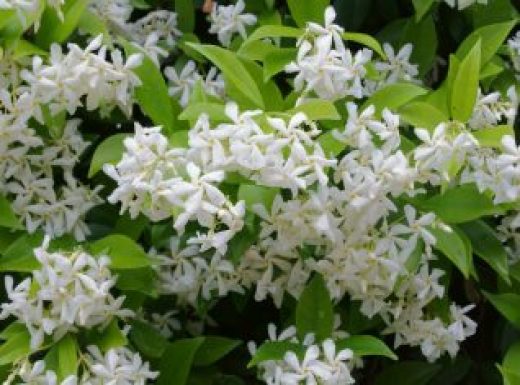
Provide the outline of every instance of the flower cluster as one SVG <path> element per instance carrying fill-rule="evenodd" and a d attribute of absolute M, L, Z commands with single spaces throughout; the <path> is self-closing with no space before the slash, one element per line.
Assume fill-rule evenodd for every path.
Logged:
<path fill-rule="evenodd" d="M 35 256 L 41 267 L 33 272 L 31 277 L 25 279 L 14 287 L 14 279 L 10 276 L 6 276 L 5 280 L 8 302 L 2 304 L 0 316 L 3 319 L 13 316 L 26 326 L 31 335 L 31 349 L 36 349 L 42 345 L 47 334 L 57 340 L 70 331 L 74 331 L 81 327 L 88 328 L 106 325 L 115 317 L 127 317 L 133 315 L 132 311 L 122 308 L 123 296 L 116 298 L 109 292 L 115 284 L 115 278 L 109 270 L 110 259 L 106 256 L 94 257 L 81 250 L 68 253 L 48 251 L 50 238 L 46 238 L 42 246 L 34 250 Z"/>
<path fill-rule="evenodd" d="M 67 54 L 57 45 L 51 46 L 51 56 L 48 64 L 38 56 L 33 57 L 31 69 L 20 69 L 15 59 L 5 58 L 6 71 L 0 74 L 0 82 L 5 88 L 0 94 L 0 136 L 2 140 L 0 146 L 0 193 L 14 196 L 13 209 L 23 220 L 29 232 L 33 232 L 39 228 L 45 229 L 46 234 L 56 237 L 72 232 L 78 240 L 83 240 L 90 231 L 83 220 L 86 213 L 101 201 L 97 194 L 101 187 L 91 189 L 81 184 L 73 174 L 73 170 L 88 145 L 79 132 L 80 119 L 66 120 L 66 113 L 72 115 L 80 108 L 91 110 L 102 108 L 108 111 L 116 105 L 129 114 L 133 104 L 132 90 L 141 83 L 131 70 L 140 64 L 141 55 L 132 55 L 124 62 L 120 51 L 113 50 L 110 63 L 106 57 L 106 48 L 101 46 L 101 34 L 83 50 L 78 45 L 70 44 Z M 35 129 L 38 124 L 48 124 L 50 133 L 47 137 L 38 135 Z M 55 180 L 58 168 L 63 176 L 64 186 L 60 186 Z"/>
<path fill-rule="evenodd" d="M 301 354 L 291 351 L 286 352 L 282 360 L 270 360 L 264 361 L 259 364 L 261 378 L 268 384 L 289 385 L 295 385 L 303 383 L 310 384 L 337 385 L 353 384 L 355 382 L 351 374 L 356 362 L 352 351 L 348 348 L 338 349 L 333 339 L 326 339 L 320 344 L 316 343 L 314 335 L 309 333 L 301 342 L 296 336 L 296 328 L 291 326 L 277 335 L 274 325 L 270 324 L 268 329 L 270 342 L 280 342 L 285 341 L 289 342 L 294 346 L 300 346 L 304 349 Z M 252 341 L 248 347 L 253 356 L 256 352 L 256 346 Z"/>
<path fill-rule="evenodd" d="M 296 73 L 295 82 L 295 91 L 303 90 L 303 95 L 307 95 L 311 91 L 321 98 L 335 100 L 350 96 L 358 99 L 368 96 L 386 85 L 402 81 L 415 81 L 418 74 L 417 66 L 409 62 L 413 47 L 411 44 L 405 44 L 397 54 L 389 43 L 384 44 L 384 50 L 386 57 L 374 63 L 375 68 L 378 72 L 377 76 L 372 78 L 368 76 L 368 66 L 371 62 L 373 52 L 365 48 L 354 53 L 345 46 L 342 36 L 344 32 L 343 28 L 333 23 L 336 16 L 334 8 L 330 7 L 326 9 L 324 26 L 314 23 L 308 23 L 305 33 L 297 42 L 298 53 L 295 61 L 286 66 L 286 72 L 291 73 Z"/>
<path fill-rule="evenodd" d="M 88 352 L 84 356 L 85 362 L 82 375 L 78 379 L 78 375 L 70 375 L 58 383 L 58 377 L 55 371 L 46 369 L 44 360 L 37 361 L 33 364 L 26 360 L 5 384 L 11 384 L 16 374 L 20 377 L 21 382 L 16 383 L 22 385 L 100 385 L 113 383 L 119 385 L 145 385 L 147 381 L 157 378 L 158 372 L 150 371 L 148 362 L 143 362 L 139 354 L 133 352 L 126 348 L 115 348 L 108 350 L 104 355 L 97 346 L 92 345 L 87 348 Z"/>

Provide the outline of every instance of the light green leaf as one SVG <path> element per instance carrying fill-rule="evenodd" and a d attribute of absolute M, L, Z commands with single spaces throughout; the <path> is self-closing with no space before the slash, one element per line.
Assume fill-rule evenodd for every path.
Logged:
<path fill-rule="evenodd" d="M 513 127 L 506 125 L 499 125 L 491 127 L 472 132 L 472 135 L 478 140 L 479 144 L 483 147 L 491 147 L 501 149 L 502 147 L 502 139 L 504 135 L 515 136 Z"/>
<path fill-rule="evenodd" d="M 24 330 L 20 330 L 9 338 L 0 347 L 0 365 L 6 365 L 16 361 L 26 356 L 30 353 L 30 334 L 25 328 Z"/>
<path fill-rule="evenodd" d="M 132 269 L 146 267 L 150 265 L 150 260 L 142 247 L 130 238 L 124 235 L 118 234 L 113 234 L 96 241 L 90 244 L 90 248 L 93 253 L 97 255 L 101 254 L 105 254 L 109 256 L 111 260 L 110 267 L 114 269 Z"/>
<path fill-rule="evenodd" d="M 43 240 L 43 236 L 38 233 L 35 234 L 24 234 L 11 244 L 4 252 L 0 260 L 0 271 L 5 272 L 31 272 L 39 268 L 41 264 L 36 260 L 33 249 L 40 246 Z"/>
<path fill-rule="evenodd" d="M 264 101 L 255 81 L 235 53 L 217 46 L 188 43 L 188 45 L 204 56 L 220 68 L 227 82 L 231 83 L 234 87 L 242 93 L 244 97 L 252 102 L 256 106 L 262 109 L 264 108 Z"/>
<path fill-rule="evenodd" d="M 481 41 L 478 40 L 465 58 L 461 61 L 456 75 L 453 82 L 450 95 L 450 106 L 451 116 L 455 119 L 461 122 L 465 122 L 471 117 L 477 97 L 479 85 L 480 66 L 481 56 Z"/>
<path fill-rule="evenodd" d="M 344 40 L 355 42 L 365 46 L 371 49 L 375 52 L 382 58 L 387 58 L 379 42 L 374 38 L 368 34 L 352 32 L 346 32 L 341 35 Z"/>
<path fill-rule="evenodd" d="M 332 102 L 326 100 L 318 99 L 308 99 L 302 104 L 288 111 L 289 114 L 293 115 L 299 112 L 303 112 L 309 120 L 315 121 L 324 120 L 337 120 L 341 119 L 341 115 L 338 112 L 335 106 Z"/>
<path fill-rule="evenodd" d="M 387 357 L 393 360 L 397 360 L 398 358 L 392 350 L 382 341 L 375 337 L 368 335 L 355 335 L 341 340 L 336 343 L 336 350 L 338 351 L 347 348 L 353 351 L 354 355 L 359 357 L 368 356 L 382 356 Z"/>
<path fill-rule="evenodd" d="M 175 117 L 169 95 L 167 86 L 161 72 L 147 55 L 143 54 L 143 60 L 141 65 L 132 71 L 140 78 L 142 85 L 136 88 L 135 95 L 139 105 L 145 114 L 151 118 L 154 124 L 162 126 L 163 130 L 166 134 L 171 134 L 175 129 L 174 125 Z M 122 42 L 127 56 L 137 53 L 142 53 L 140 49 L 128 42 Z"/>
<path fill-rule="evenodd" d="M 225 122 L 230 120 L 225 111 L 225 105 L 216 103 L 203 102 L 201 103 L 190 103 L 184 111 L 179 115 L 178 120 L 184 120 L 195 121 L 199 118 L 201 114 L 207 114 L 211 121 L 218 122 Z"/>
<path fill-rule="evenodd" d="M 298 336 L 302 339 L 309 333 L 313 333 L 319 342 L 331 336 L 333 330 L 334 316 L 333 305 L 330 297 L 329 292 L 321 275 L 316 274 L 307 285 L 299 298 L 296 310 L 296 325 Z"/>
<path fill-rule="evenodd" d="M 106 44 L 110 43 L 110 34 L 108 28 L 103 20 L 96 14 L 92 12 L 88 9 L 85 9 L 81 15 L 80 19 L 78 23 L 78 29 L 87 33 L 92 36 L 97 36 L 102 33 L 104 42 Z"/>
<path fill-rule="evenodd" d="M 292 0 L 287 0 L 287 4 L 291 12 L 291 14 L 296 23 L 300 27 L 305 27 L 307 22 L 316 22 L 320 24 L 323 24 L 325 10 L 330 4 L 330 0 L 314 0 L 310 1 Z"/>
<path fill-rule="evenodd" d="M 193 366 L 208 366 L 213 364 L 228 354 L 240 345 L 241 341 L 219 336 L 205 336 L 204 341 L 195 354 L 193 361 Z"/>
<path fill-rule="evenodd" d="M 504 358 L 501 368 L 500 368 L 504 378 L 505 385 L 520 385 L 520 342 L 517 342 L 510 346 Z"/>
<path fill-rule="evenodd" d="M 45 49 L 49 47 L 53 43 L 63 43 L 73 33 L 76 28 L 85 9 L 89 2 L 88 0 L 67 0 L 65 4 L 62 8 L 64 16 L 63 23 L 59 18 L 56 10 L 51 7 L 46 7 L 41 19 L 41 23 L 35 40 L 37 45 Z"/>
<path fill-rule="evenodd" d="M 484 194 L 480 193 L 474 184 L 464 184 L 447 190 L 444 194 L 434 196 L 426 201 L 413 200 L 414 204 L 425 211 L 432 211 L 438 215 L 441 219 L 447 223 L 459 223 L 471 221 L 479 218 L 483 216 L 492 215 L 500 212 L 499 208 L 495 206 L 491 198 Z"/>
<path fill-rule="evenodd" d="M 63 380 L 70 375 L 76 375 L 78 366 L 77 343 L 75 337 L 69 334 L 68 334 L 60 340 L 57 344 L 58 364 L 58 375 L 59 379 Z"/>
<path fill-rule="evenodd" d="M 157 380 L 157 385 L 186 385 L 190 371 L 192 367 L 193 361 L 196 353 L 204 341 L 204 337 L 196 337 L 198 338 L 186 339 L 180 339 L 168 345 L 163 354 L 159 366 L 160 375 Z"/>
<path fill-rule="evenodd" d="M 428 230 L 435 236 L 436 240 L 434 247 L 441 252 L 459 269 L 466 279 L 468 278 L 471 270 L 472 260 L 472 254 L 471 250 L 467 250 L 466 246 L 464 242 L 454 229 L 450 233 L 438 227 L 432 227 Z"/>
<path fill-rule="evenodd" d="M 267 187 L 256 185 L 245 184 L 241 184 L 239 188 L 237 197 L 238 201 L 245 201 L 246 207 L 250 210 L 252 210 L 253 206 L 257 204 L 263 205 L 268 211 L 271 209 L 271 206 L 276 196 L 279 192 L 278 188 Z"/>
<path fill-rule="evenodd" d="M 11 208 L 11 203 L 4 196 L 0 195 L 0 227 L 5 227 L 11 229 L 24 229 L 20 222 L 18 218 Z"/>
<path fill-rule="evenodd" d="M 500 313 L 513 325 L 517 328 L 520 328 L 520 295 L 514 293 L 510 293 L 494 294 L 488 292 L 482 291 L 485 296 Z"/>
<path fill-rule="evenodd" d="M 284 70 L 285 66 L 295 59 L 297 51 L 295 48 L 281 48 L 272 51 L 266 54 L 264 58 L 264 81 L 266 81 L 275 75 Z"/>
<path fill-rule="evenodd" d="M 431 104 L 423 101 L 418 101 L 405 104 L 398 111 L 402 120 L 415 127 L 421 128 L 425 128 L 432 131 L 442 122 L 449 120 L 448 116 Z"/>
<path fill-rule="evenodd" d="M 252 41 L 259 40 L 270 37 L 283 37 L 298 38 L 304 33 L 304 29 L 297 28 L 281 25 L 263 25 L 258 28 L 249 36 L 247 40 L 243 43 L 244 45 Z"/>
<path fill-rule="evenodd" d="M 255 61 L 264 61 L 267 55 L 273 52 L 278 51 L 282 49 L 273 45 L 268 42 L 261 40 L 254 40 L 252 41 L 248 41 L 241 46 L 237 52 L 238 56 L 245 59 Z"/>
<path fill-rule="evenodd" d="M 486 25 L 473 31 L 462 43 L 457 50 L 456 56 L 461 60 L 468 55 L 478 41 L 481 40 L 481 49 L 480 62 L 482 67 L 492 59 L 492 58 L 497 52 L 513 28 L 518 22 L 517 20 L 513 20 L 505 22 Z"/>
<path fill-rule="evenodd" d="M 150 297 L 154 298 L 158 297 L 156 285 L 152 283 L 157 279 L 157 276 L 151 267 L 145 267 L 141 268 L 115 270 L 117 277 L 116 287 L 120 290 L 138 292 Z"/>
<path fill-rule="evenodd" d="M 253 367 L 265 361 L 274 360 L 283 360 L 286 353 L 291 351 L 300 356 L 304 355 L 305 349 L 302 345 L 286 341 L 268 341 L 263 344 L 259 347 L 251 360 L 248 364 L 248 368 Z"/>
<path fill-rule="evenodd" d="M 93 155 L 88 173 L 88 177 L 91 178 L 95 175 L 102 169 L 104 164 L 117 164 L 121 159 L 124 152 L 124 140 L 131 135 L 130 134 L 124 133 L 118 133 L 107 138 L 98 145 Z"/>
<path fill-rule="evenodd" d="M 483 260 L 497 272 L 505 282 L 510 282 L 506 250 L 491 227 L 481 220 L 478 220 L 466 223 L 461 223 L 459 226 L 471 241 L 474 253 Z"/>
<path fill-rule="evenodd" d="M 419 86 L 412 83 L 397 83 L 386 86 L 374 93 L 363 105 L 362 109 L 364 109 L 371 105 L 374 105 L 376 109 L 376 115 L 379 116 L 384 108 L 394 110 L 404 105 L 414 99 L 427 93 L 427 90 Z"/>
<path fill-rule="evenodd" d="M 345 143 L 337 140 L 334 136 L 333 131 L 329 131 L 322 134 L 318 137 L 318 142 L 321 146 L 324 152 L 325 156 L 333 158 L 339 155 L 346 147 Z"/>
<path fill-rule="evenodd" d="M 48 52 L 42 49 L 30 42 L 23 39 L 21 39 L 16 42 L 16 45 L 14 49 L 13 58 L 17 60 L 29 56 L 37 56 L 44 57 L 48 56 Z"/>

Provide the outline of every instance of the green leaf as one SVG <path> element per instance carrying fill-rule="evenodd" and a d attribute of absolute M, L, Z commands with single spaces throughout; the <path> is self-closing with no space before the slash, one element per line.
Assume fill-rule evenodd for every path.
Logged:
<path fill-rule="evenodd" d="M 480 62 L 482 67 L 492 59 L 492 58 L 497 52 L 511 31 L 518 21 L 515 20 L 487 25 L 477 29 L 470 34 L 462 43 L 457 50 L 456 56 L 461 60 L 468 55 L 475 45 L 480 39 L 481 45 L 481 49 Z"/>
<path fill-rule="evenodd" d="M 520 342 L 517 342 L 510 346 L 504 358 L 501 368 L 500 368 L 504 378 L 505 385 L 520 385 Z"/>
<path fill-rule="evenodd" d="M 345 32 L 341 35 L 344 40 L 351 41 L 358 43 L 367 47 L 371 49 L 375 52 L 382 58 L 387 58 L 379 42 L 374 38 L 370 35 L 362 33 L 352 32 Z"/>
<path fill-rule="evenodd" d="M 157 289 L 154 283 L 157 277 L 154 271 L 151 267 L 144 267 L 142 268 L 115 270 L 117 277 L 116 287 L 120 290 L 138 292 L 154 298 L 157 297 Z"/>
<path fill-rule="evenodd" d="M 338 351 L 347 348 L 353 351 L 354 354 L 359 357 L 368 356 L 382 356 L 387 357 L 393 360 L 397 360 L 398 358 L 395 354 L 384 342 L 377 338 L 370 335 L 355 335 L 341 340 L 336 343 L 336 350 Z"/>
<path fill-rule="evenodd" d="M 299 298 L 296 310 L 296 326 L 299 337 L 303 339 L 307 333 L 313 333 L 319 342 L 331 336 L 333 330 L 334 316 L 333 305 L 329 295 L 329 292 L 321 275 L 316 274 L 307 285 Z"/>
<path fill-rule="evenodd" d="M 147 55 L 143 54 L 143 60 L 141 65 L 132 71 L 140 78 L 142 85 L 136 88 L 135 93 L 136 98 L 139 105 L 145 114 L 150 117 L 155 124 L 162 126 L 165 133 L 169 134 L 173 133 L 175 129 L 174 125 L 175 117 L 169 95 L 167 86 L 161 72 Z M 124 40 L 123 44 L 127 57 L 136 53 L 142 53 L 140 49 Z"/>
<path fill-rule="evenodd" d="M 340 154 L 347 146 L 342 142 L 337 140 L 334 136 L 333 131 L 329 131 L 322 134 L 318 137 L 318 142 L 321 146 L 324 152 L 325 156 L 334 158 Z"/>
<path fill-rule="evenodd" d="M 276 196 L 279 192 L 279 188 L 274 188 L 255 185 L 245 184 L 241 184 L 239 188 L 237 197 L 238 201 L 245 201 L 246 207 L 250 210 L 252 210 L 254 205 L 258 204 L 262 205 L 269 211 L 274 200 Z"/>
<path fill-rule="evenodd" d="M 77 343 L 75 337 L 69 334 L 68 334 L 60 340 L 57 344 L 58 364 L 58 375 L 59 379 L 63 380 L 70 375 L 75 375 L 77 372 L 78 364 Z"/>
<path fill-rule="evenodd" d="M 284 49 L 276 47 L 268 42 L 261 40 L 254 40 L 252 41 L 248 41 L 241 46 L 237 52 L 238 56 L 245 59 L 255 61 L 264 61 L 267 55 L 273 52 L 279 51 Z M 296 50 L 293 47 L 292 50 Z"/>
<path fill-rule="evenodd" d="M 198 103 L 190 103 L 187 107 L 179 116 L 179 120 L 184 120 L 195 121 L 204 113 L 208 115 L 211 121 L 216 122 L 226 122 L 230 120 L 225 111 L 225 105 L 217 103 L 202 102 Z"/>
<path fill-rule="evenodd" d="M 111 259 L 111 263 L 110 267 L 114 269 L 132 269 L 146 267 L 150 265 L 150 260 L 142 247 L 130 238 L 124 235 L 118 234 L 113 234 L 96 241 L 90 244 L 90 248 L 93 253 L 97 255 L 102 254 L 108 255 Z"/>
<path fill-rule="evenodd" d="M 39 233 L 34 234 L 24 234 L 11 244 L 4 252 L 0 260 L 0 271 L 5 272 L 31 272 L 40 268 L 40 264 L 36 259 L 34 255 L 33 249 L 41 245 L 44 237 Z"/>
<path fill-rule="evenodd" d="M 0 365 L 6 365 L 16 361 L 26 356 L 30 353 L 30 335 L 28 331 L 24 328 L 24 330 L 20 330 L 9 338 L 0 347 Z"/>
<path fill-rule="evenodd" d="M 307 22 L 316 22 L 320 24 L 323 24 L 325 10 L 330 4 L 330 0 L 314 0 L 310 1 L 292 0 L 287 0 L 287 4 L 291 12 L 291 14 L 296 23 L 300 27 L 305 27 Z"/>
<path fill-rule="evenodd" d="M 451 116 L 455 119 L 461 122 L 465 122 L 471 117 L 477 97 L 479 85 L 479 81 L 481 54 L 481 40 L 479 39 L 467 55 L 460 63 L 458 70 L 452 85 L 450 96 L 450 106 Z"/>
<path fill-rule="evenodd" d="M 513 127 L 508 125 L 499 125 L 491 127 L 472 132 L 472 134 L 478 141 L 480 145 L 484 147 L 491 147 L 499 149 L 502 149 L 502 139 L 504 135 L 514 136 L 515 135 Z"/>
<path fill-rule="evenodd" d="M 253 61 L 240 58 L 240 60 L 255 82 L 260 92 L 265 104 L 265 111 L 279 111 L 283 109 L 283 97 L 280 90 L 277 85 L 272 79 L 262 80 L 264 75 L 262 66 L 261 66 Z M 233 98 L 235 94 L 231 92 L 232 86 L 228 87 L 229 96 Z M 236 95 L 240 97 L 240 92 Z"/>
<path fill-rule="evenodd" d="M 286 341 L 268 341 L 263 344 L 258 348 L 250 362 L 248 364 L 248 368 L 253 367 L 265 361 L 274 360 L 283 360 L 287 352 L 293 352 L 299 356 L 304 355 L 305 349 L 302 345 Z"/>
<path fill-rule="evenodd" d="M 104 43 L 107 44 L 111 43 L 110 33 L 107 26 L 101 18 L 96 14 L 92 12 L 88 9 L 85 9 L 81 15 L 80 19 L 78 23 L 78 29 L 79 29 L 93 36 L 98 36 L 99 34 L 103 34 Z"/>
<path fill-rule="evenodd" d="M 492 215 L 500 212 L 500 209 L 496 207 L 490 197 L 478 191 L 477 187 L 473 184 L 464 184 L 447 190 L 444 194 L 434 196 L 426 201 L 413 200 L 415 205 L 425 211 L 432 211 L 438 215 L 441 219 L 447 223 L 459 223 L 471 221 L 479 218 L 483 216 Z"/>
<path fill-rule="evenodd" d="M 18 218 L 11 208 L 11 204 L 4 196 L 0 195 L 0 227 L 5 227 L 11 229 L 24 229 L 20 222 Z"/>
<path fill-rule="evenodd" d="M 398 111 L 402 120 L 415 127 L 421 128 L 425 128 L 432 131 L 442 122 L 450 120 L 448 116 L 431 104 L 426 102 L 418 101 L 405 104 Z"/>
<path fill-rule="evenodd" d="M 124 144 L 124 140 L 131 135 L 130 134 L 124 133 L 120 133 L 111 136 L 102 141 L 96 148 L 92 158 L 88 174 L 88 177 L 91 178 L 95 175 L 102 169 L 104 164 L 117 164 L 121 159 L 125 149 Z"/>
<path fill-rule="evenodd" d="M 374 93 L 363 105 L 362 109 L 364 109 L 371 105 L 374 105 L 376 109 L 376 115 L 379 116 L 384 108 L 394 110 L 406 104 L 412 100 L 427 93 L 427 90 L 419 86 L 412 83 L 397 83 L 386 86 Z"/>
<path fill-rule="evenodd" d="M 475 254 L 483 260 L 497 272 L 506 282 L 510 283 L 506 250 L 491 227 L 481 220 L 477 220 L 466 223 L 461 223 L 459 226 L 464 232 L 470 240 Z"/>
<path fill-rule="evenodd" d="M 121 347 L 126 345 L 128 341 L 124 334 L 121 331 L 118 326 L 117 320 L 113 319 L 103 330 L 99 330 L 98 328 L 94 328 L 86 331 L 84 336 L 87 344 L 90 345 L 90 344 L 97 345 L 101 351 L 106 352 L 111 349 Z"/>
<path fill-rule="evenodd" d="M 281 48 L 272 51 L 266 54 L 263 61 L 264 65 L 263 69 L 264 71 L 263 75 L 264 81 L 266 81 L 275 75 L 284 70 L 287 64 L 291 62 L 295 59 L 297 51 L 295 48 Z"/>
<path fill-rule="evenodd" d="M 264 101 L 255 81 L 235 53 L 217 46 L 188 43 L 188 45 L 204 56 L 218 67 L 222 72 L 227 82 L 234 86 L 237 90 L 241 92 L 245 98 L 251 102 L 257 107 L 264 109 Z"/>
<path fill-rule="evenodd" d="M 514 293 L 510 293 L 494 294 L 488 292 L 482 291 L 485 296 L 500 313 L 513 325 L 517 328 L 520 328 L 520 295 Z"/>
<path fill-rule="evenodd" d="M 472 261 L 472 254 L 471 250 L 467 250 L 465 243 L 454 229 L 450 232 L 444 230 L 438 227 L 430 227 L 429 231 L 435 236 L 436 240 L 434 247 L 441 252 L 459 269 L 466 279 L 468 278 L 471 271 Z"/>
<path fill-rule="evenodd" d="M 241 341 L 219 336 L 205 336 L 204 341 L 194 356 L 193 363 L 194 366 L 208 366 L 213 364 L 228 354 L 241 344 Z"/>
<path fill-rule="evenodd" d="M 195 11 L 194 4 L 193 0 L 175 0 L 175 12 L 177 13 L 178 27 L 182 32 L 192 32 L 195 28 Z"/>
<path fill-rule="evenodd" d="M 120 234 L 124 235 L 134 240 L 138 240 L 149 222 L 148 218 L 145 215 L 141 214 L 136 218 L 133 219 L 128 212 L 126 212 L 118 217 L 115 225 L 114 232 Z"/>
<path fill-rule="evenodd" d="M 341 119 L 341 115 L 338 112 L 335 106 L 332 102 L 326 100 L 318 99 L 308 99 L 302 104 L 288 111 L 289 114 L 293 115 L 299 112 L 303 112 L 309 120 L 315 121 L 324 120 L 337 120 Z"/>
<path fill-rule="evenodd" d="M 35 40 L 37 45 L 45 49 L 49 47 L 53 43 L 63 43 L 73 33 L 76 28 L 85 9 L 89 2 L 88 0 L 67 0 L 65 4 L 62 8 L 64 17 L 63 22 L 59 19 L 56 10 L 51 7 L 46 7 L 41 19 L 41 23 Z"/>
<path fill-rule="evenodd" d="M 5 340 L 7 340 L 15 336 L 20 333 L 26 332 L 27 330 L 26 326 L 24 324 L 17 322 L 13 322 L 7 326 L 0 334 L 0 339 Z"/>
<path fill-rule="evenodd" d="M 45 57 L 49 55 L 47 51 L 43 50 L 29 41 L 23 39 L 19 39 L 16 43 L 12 57 L 17 60 L 29 56 L 36 56 Z"/>
<path fill-rule="evenodd" d="M 425 14 L 430 10 L 434 2 L 434 0 L 412 0 L 413 5 L 415 10 L 415 15 L 416 21 L 420 21 Z"/>
<path fill-rule="evenodd" d="M 129 338 L 139 351 L 148 357 L 157 358 L 161 357 L 168 344 L 167 339 L 161 335 L 159 331 L 147 323 L 137 320 L 135 320 L 132 324 L 129 335 Z"/>
<path fill-rule="evenodd" d="M 265 38 L 272 37 L 282 37 L 299 38 L 305 31 L 302 29 L 281 25 L 263 25 L 256 29 L 248 38 L 243 44 L 244 45 L 252 41 L 261 40 Z"/>
<path fill-rule="evenodd" d="M 204 341 L 204 337 L 196 337 L 198 338 L 176 340 L 176 341 L 168 345 L 163 354 L 159 366 L 160 375 L 157 380 L 157 385 L 185 385 L 187 382 L 189 373 L 192 367 L 193 361 L 196 353 Z"/>
<path fill-rule="evenodd" d="M 415 361 L 403 361 L 386 367 L 378 374 L 374 382 L 374 385 L 427 385 L 432 378 L 441 370 L 442 366 L 438 364 L 429 364 L 425 362 Z"/>

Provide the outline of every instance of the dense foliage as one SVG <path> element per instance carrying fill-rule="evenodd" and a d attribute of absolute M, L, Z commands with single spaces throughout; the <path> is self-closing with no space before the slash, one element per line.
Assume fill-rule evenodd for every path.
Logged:
<path fill-rule="evenodd" d="M 513 0 L 335 0 L 237 0 L 0 0 L 0 271 L 4 282 L 0 310 L 0 376 L 4 384 L 119 385 L 301 385 L 413 385 L 494 384 L 520 385 L 520 150 L 515 129 L 520 88 L 520 32 L 515 32 L 520 17 Z"/>

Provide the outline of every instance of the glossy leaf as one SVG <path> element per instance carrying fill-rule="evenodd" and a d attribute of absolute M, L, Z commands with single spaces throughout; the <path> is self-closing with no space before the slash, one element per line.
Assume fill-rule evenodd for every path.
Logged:
<path fill-rule="evenodd" d="M 162 356 L 159 366 L 160 374 L 157 380 L 157 385 L 185 385 L 187 382 L 189 373 L 192 367 L 194 358 L 197 351 L 204 341 L 204 337 L 196 337 L 198 338 L 186 339 L 179 339 L 167 346 Z"/>
<path fill-rule="evenodd" d="M 88 177 L 91 178 L 95 175 L 102 169 L 104 164 L 115 164 L 120 161 L 124 152 L 124 140 L 130 136 L 130 134 L 120 133 L 108 137 L 97 146 L 92 158 L 88 174 Z"/>
<path fill-rule="evenodd" d="M 329 0 L 314 0 L 310 1 L 292 0 L 287 0 L 287 4 L 291 12 L 291 14 L 297 25 L 304 28 L 307 22 L 316 22 L 322 25 L 326 7 L 330 5 Z"/>
<path fill-rule="evenodd" d="M 387 357 L 393 360 L 397 360 L 398 357 L 395 354 L 384 342 L 377 338 L 369 335 L 355 335 L 342 340 L 341 340 L 336 343 L 336 347 L 337 351 L 347 348 L 353 351 L 354 355 L 359 357 L 368 356 L 382 356 Z"/>
<path fill-rule="evenodd" d="M 109 256 L 111 260 L 110 267 L 114 269 L 132 269 L 146 267 L 150 265 L 150 260 L 140 245 L 127 236 L 119 234 L 113 234 L 89 244 L 90 248 L 93 253 L 97 255 L 101 254 L 105 254 Z"/>
<path fill-rule="evenodd" d="M 329 295 L 329 292 L 321 275 L 316 274 L 307 285 L 299 298 L 296 310 L 296 326 L 298 334 L 302 340 L 307 333 L 313 333 L 318 341 L 324 340 L 332 335 L 334 319 L 333 305 Z"/>

